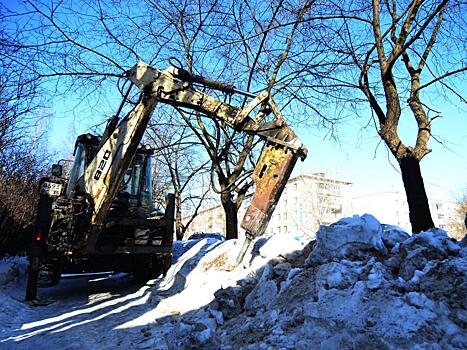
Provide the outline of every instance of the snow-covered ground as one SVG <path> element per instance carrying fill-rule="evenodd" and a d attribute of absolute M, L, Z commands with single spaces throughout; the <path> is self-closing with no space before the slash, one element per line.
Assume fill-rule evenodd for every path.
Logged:
<path fill-rule="evenodd" d="M 467 349 L 467 299 L 467 242 L 455 242 L 441 230 L 432 230 L 411 237 L 397 227 L 382 225 L 371 215 L 343 219 L 333 225 L 321 227 L 313 241 L 305 241 L 301 238 L 281 235 L 258 239 L 244 260 L 243 265 L 231 270 L 240 245 L 238 241 L 223 241 L 215 237 L 179 242 L 174 246 L 174 263 L 166 277 L 154 280 L 145 285 L 135 285 L 127 274 L 66 278 L 57 286 L 39 291 L 41 297 L 56 300 L 47 306 L 33 307 L 23 302 L 25 283 L 25 260 L 20 258 L 0 262 L 0 349 L 46 349 L 50 347 L 68 349 L 337 349 Z"/>

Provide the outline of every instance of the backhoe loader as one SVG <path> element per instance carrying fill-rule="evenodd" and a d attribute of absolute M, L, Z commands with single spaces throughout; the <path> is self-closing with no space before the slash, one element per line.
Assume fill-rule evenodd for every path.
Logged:
<path fill-rule="evenodd" d="M 30 264 L 26 300 L 36 300 L 38 285 L 52 285 L 58 283 L 61 273 L 74 273 L 104 271 L 129 271 L 142 280 L 167 272 L 171 262 L 174 218 L 174 196 L 169 194 L 164 213 L 155 211 L 152 202 L 151 161 L 152 148 L 140 144 L 152 114 L 158 103 L 168 104 L 175 107 L 194 110 L 223 122 L 237 131 L 259 136 L 265 143 L 254 172 L 255 192 L 241 224 L 246 232 L 246 238 L 238 256 L 237 263 L 241 261 L 252 239 L 264 233 L 271 216 L 297 160 L 306 158 L 307 149 L 286 123 L 269 93 L 265 91 L 257 95 L 237 89 L 233 86 L 190 73 L 182 68 L 172 66 L 163 71 L 151 67 L 143 62 L 139 62 L 125 74 L 127 79 L 141 90 L 138 102 L 122 120 L 118 117 L 131 90 L 130 86 L 116 115 L 109 120 L 102 136 L 86 134 L 78 137 L 75 147 L 73 164 L 69 176 L 63 176 L 61 165 L 52 166 L 52 176 L 42 179 L 39 188 L 40 199 L 38 206 L 35 228 L 30 249 Z M 240 94 L 252 100 L 243 108 L 237 107 L 222 101 L 202 91 L 207 88 L 229 94 Z"/>

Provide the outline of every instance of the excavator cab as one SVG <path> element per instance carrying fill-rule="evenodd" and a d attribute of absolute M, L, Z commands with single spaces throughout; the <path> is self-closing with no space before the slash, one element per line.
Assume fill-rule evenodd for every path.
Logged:
<path fill-rule="evenodd" d="M 113 207 L 126 207 L 127 210 L 132 209 L 139 208 L 149 214 L 153 211 L 152 188 L 152 158 L 153 150 L 150 146 L 146 145 L 138 148 L 133 160 L 126 172 L 123 178 L 123 183 L 117 194 Z M 89 134 L 85 134 L 78 137 L 75 145 L 74 156 L 74 161 L 69 174 L 65 194 L 69 198 L 83 190 L 83 185 L 82 181 L 85 170 L 97 153 L 98 147 L 101 141 L 101 136 L 97 136 Z"/>
<path fill-rule="evenodd" d="M 122 180 L 101 229 L 101 233 L 90 251 L 83 252 L 81 248 L 88 240 L 91 219 L 94 209 L 91 200 L 85 190 L 84 178 L 86 170 L 98 152 L 102 141 L 101 136 L 85 134 L 78 137 L 75 144 L 73 165 L 67 174 L 63 174 L 61 165 L 55 165 L 52 176 L 41 179 L 39 204 L 34 237 L 30 247 L 31 263 L 38 272 L 28 283 L 27 300 L 35 299 L 37 285 L 44 287 L 58 284 L 61 274 L 106 271 L 119 271 L 132 272 L 137 280 L 146 280 L 168 270 L 170 265 L 173 235 L 174 195 L 168 195 L 165 213 L 155 210 L 152 197 L 152 159 L 153 149 L 147 145 L 139 145 L 123 176 Z"/>

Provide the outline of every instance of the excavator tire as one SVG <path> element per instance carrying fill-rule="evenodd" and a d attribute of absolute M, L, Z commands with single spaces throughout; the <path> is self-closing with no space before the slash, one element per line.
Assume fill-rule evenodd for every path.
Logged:
<path fill-rule="evenodd" d="M 148 280 L 156 278 L 163 272 L 163 263 L 162 259 L 154 256 L 147 256 L 143 257 L 136 258 L 133 267 L 133 277 L 136 282 L 141 283 L 147 282 Z"/>
<path fill-rule="evenodd" d="M 60 267 L 58 264 L 41 264 L 40 269 L 39 267 L 38 283 L 38 287 L 42 288 L 46 287 L 50 287 L 58 284 L 60 280 L 61 276 L 61 272 Z"/>

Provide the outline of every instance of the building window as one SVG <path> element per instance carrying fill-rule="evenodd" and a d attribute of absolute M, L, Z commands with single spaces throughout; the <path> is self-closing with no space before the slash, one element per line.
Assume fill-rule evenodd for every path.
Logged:
<path fill-rule="evenodd" d="M 340 207 L 338 207 L 333 209 L 333 213 L 336 215 L 338 214 L 342 214 L 343 210 L 341 205 Z"/>
<path fill-rule="evenodd" d="M 332 186 L 332 193 L 335 195 L 341 195 L 341 190 L 339 186 L 335 184 L 333 185 Z"/>
<path fill-rule="evenodd" d="M 299 206 L 299 221 L 301 226 L 303 226 L 303 203 L 300 203 Z"/>
<path fill-rule="evenodd" d="M 287 226 L 284 226 L 283 229 L 284 229 L 284 233 L 287 233 Z"/>
<path fill-rule="evenodd" d="M 286 220 L 287 220 L 287 212 L 284 212 L 283 215 L 283 219 Z"/>

